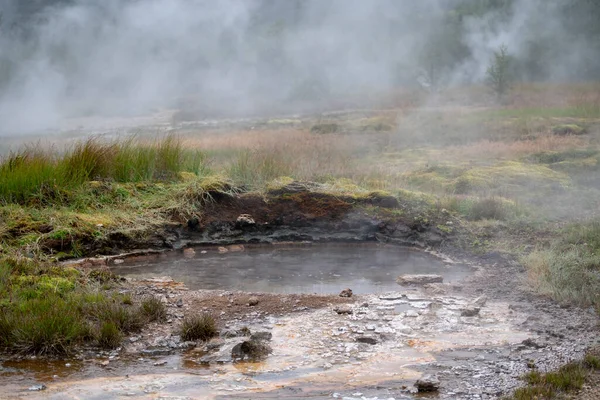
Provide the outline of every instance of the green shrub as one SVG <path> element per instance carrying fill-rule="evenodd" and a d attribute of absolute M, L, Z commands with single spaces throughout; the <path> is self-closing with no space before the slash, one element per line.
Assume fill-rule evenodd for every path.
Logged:
<path fill-rule="evenodd" d="M 167 316 L 166 307 L 159 298 L 152 296 L 151 297 L 144 299 L 141 304 L 141 311 L 144 316 L 150 321 L 164 321 Z"/>
<path fill-rule="evenodd" d="M 197 315 L 189 316 L 185 318 L 180 329 L 180 334 L 183 341 L 193 341 L 200 340 L 205 341 L 217 335 L 217 331 L 216 322 L 213 316 L 207 313 Z"/>
<path fill-rule="evenodd" d="M 103 348 L 108 349 L 112 349 L 117 348 L 121 344 L 122 338 L 122 334 L 114 322 L 104 322 L 101 327 L 98 336 L 98 345 Z"/>
<path fill-rule="evenodd" d="M 486 82 L 498 99 L 501 99 L 510 89 L 512 82 L 512 77 L 510 67 L 511 61 L 506 45 L 501 45 L 497 51 L 493 55 L 491 62 L 486 71 Z"/>

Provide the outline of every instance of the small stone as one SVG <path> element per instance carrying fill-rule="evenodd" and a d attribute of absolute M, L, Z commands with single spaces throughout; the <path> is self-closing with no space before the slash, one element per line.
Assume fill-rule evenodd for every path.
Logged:
<path fill-rule="evenodd" d="M 176 301 L 176 306 L 179 308 L 183 307 L 184 303 L 183 304 L 183 300 L 184 299 L 180 298 Z"/>
<path fill-rule="evenodd" d="M 250 297 L 248 301 L 248 305 L 251 306 L 255 306 L 259 304 L 259 299 L 256 297 Z"/>
<path fill-rule="evenodd" d="M 100 365 L 104 366 L 108 366 L 110 362 L 109 360 L 105 360 L 101 362 L 100 361 Z"/>
<path fill-rule="evenodd" d="M 374 337 L 366 336 L 356 337 L 356 341 L 360 343 L 364 343 L 374 345 L 375 345 L 379 342 Z"/>
<path fill-rule="evenodd" d="M 363 308 L 367 308 L 369 307 L 369 303 L 365 302 L 361 304 L 362 309 Z"/>
<path fill-rule="evenodd" d="M 188 258 L 192 258 L 194 257 L 196 252 L 195 251 L 193 248 L 187 248 L 183 250 L 184 257 Z"/>
<path fill-rule="evenodd" d="M 71 367 L 71 363 L 66 363 L 65 366 L 66 367 L 68 368 Z"/>
<path fill-rule="evenodd" d="M 159 362 L 154 362 L 153 365 L 156 366 L 162 366 L 167 364 L 167 361 L 157 361 Z"/>
<path fill-rule="evenodd" d="M 480 311 L 480 309 L 479 307 L 469 306 L 461 310 L 461 316 L 468 317 L 473 317 L 478 315 Z"/>
<path fill-rule="evenodd" d="M 443 283 L 443 278 L 441 275 L 425 274 L 422 275 L 402 275 L 397 278 L 397 283 L 404 286 L 411 285 L 423 285 L 433 283 Z"/>
<path fill-rule="evenodd" d="M 338 306 L 333 309 L 333 311 L 334 311 L 338 314 L 342 315 L 343 314 L 353 314 L 353 313 L 352 309 L 348 306 Z"/>
<path fill-rule="evenodd" d="M 400 300 L 406 297 L 406 295 L 402 293 L 396 292 L 391 292 L 379 296 L 379 299 L 382 300 L 391 301 Z"/>
<path fill-rule="evenodd" d="M 40 384 L 38 385 L 34 385 L 28 388 L 28 391 L 42 391 L 47 389 L 47 388 L 44 384 Z"/>
<path fill-rule="evenodd" d="M 229 250 L 227 248 L 223 247 L 218 247 L 218 252 L 222 254 L 227 253 Z"/>
<path fill-rule="evenodd" d="M 345 297 L 347 298 L 352 297 L 353 293 L 353 291 L 351 289 L 347 288 L 340 292 L 339 297 Z"/>
<path fill-rule="evenodd" d="M 527 347 L 538 349 L 543 348 L 544 346 L 534 341 L 533 339 L 529 338 L 522 341 L 522 345 L 526 346 Z"/>
<path fill-rule="evenodd" d="M 256 225 L 256 223 L 252 216 L 248 214 L 242 214 L 238 216 L 238 217 L 235 224 L 237 229 L 242 228 L 251 227 Z"/>
<path fill-rule="evenodd" d="M 427 375 L 418 380 L 417 381 L 414 386 L 416 387 L 418 392 L 437 392 L 440 387 L 440 382 L 435 376 Z"/>
<path fill-rule="evenodd" d="M 112 262 L 114 262 L 114 264 L 120 264 L 124 263 L 124 260 L 122 259 L 116 259 Z"/>
<path fill-rule="evenodd" d="M 488 299 L 487 296 L 482 296 L 473 301 L 473 306 L 481 308 L 484 307 L 487 302 Z"/>

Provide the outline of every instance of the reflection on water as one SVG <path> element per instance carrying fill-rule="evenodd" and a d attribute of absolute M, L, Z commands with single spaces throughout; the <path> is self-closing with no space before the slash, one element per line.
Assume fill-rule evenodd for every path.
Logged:
<path fill-rule="evenodd" d="M 334 294 L 349 286 L 356 294 L 377 293 L 398 289 L 395 279 L 400 274 L 441 274 L 446 282 L 462 279 L 471 272 L 467 267 L 445 265 L 442 261 L 426 253 L 393 246 L 369 244 L 329 244 L 323 245 L 278 247 L 248 246 L 241 252 L 220 253 L 215 249 L 198 249 L 194 252 L 166 254 L 149 260 L 131 261 L 112 267 L 113 273 L 138 279 L 167 275 L 178 281 L 182 281 L 191 289 L 218 289 L 281 293 L 303 293 Z"/>

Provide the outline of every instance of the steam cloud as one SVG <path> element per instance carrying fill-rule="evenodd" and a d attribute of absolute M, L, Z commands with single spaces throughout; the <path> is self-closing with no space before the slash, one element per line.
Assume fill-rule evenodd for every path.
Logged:
<path fill-rule="evenodd" d="M 531 53 L 532 46 L 551 41 L 557 59 L 539 66 L 539 72 L 523 78 L 561 79 L 578 77 L 584 68 L 590 68 L 587 42 L 575 41 L 559 18 L 556 3 L 542 0 L 516 0 L 511 11 L 503 15 L 493 12 L 471 17 L 461 23 L 460 44 L 456 49 L 444 42 L 448 32 L 441 21 L 459 0 L 307 0 L 303 1 L 251 0 L 54 0 L 38 1 L 4 0 L 0 8 L 2 15 L 0 46 L 0 131 L 7 134 L 52 127 L 65 117 L 87 115 L 131 115 L 163 108 L 175 108 L 190 100 L 209 116 L 288 112 L 317 109 L 347 94 L 367 94 L 402 86 L 416 86 L 418 78 L 429 65 L 439 65 L 439 81 L 447 85 L 481 81 L 493 50 L 503 43 L 517 59 Z M 445 51 L 450 59 L 457 50 L 466 55 L 453 63 L 442 60 Z M 34 13 L 24 14 L 24 3 L 41 3 Z"/>

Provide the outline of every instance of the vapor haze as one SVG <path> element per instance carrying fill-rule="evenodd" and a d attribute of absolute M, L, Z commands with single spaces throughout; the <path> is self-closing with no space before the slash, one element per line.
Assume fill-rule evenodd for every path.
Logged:
<path fill-rule="evenodd" d="M 392 88 L 418 86 L 417 78 L 434 68 L 440 84 L 447 85 L 482 81 L 491 54 L 501 44 L 506 44 L 511 54 L 519 60 L 527 60 L 533 48 L 557 56 L 552 62 L 522 70 L 521 76 L 528 79 L 577 79 L 589 65 L 588 44 L 580 38 L 575 42 L 559 18 L 559 8 L 543 0 L 518 0 L 508 9 L 461 17 L 457 28 L 449 25 L 449 16 L 461 1 L 425 0 L 335 0 L 277 1 L 255 0 L 120 0 L 36 1 L 25 7 L 19 0 L 5 0 L 2 4 L 2 35 L 0 39 L 0 115 L 3 133 L 25 132 L 53 127 L 66 117 L 93 115 L 137 115 L 191 103 L 209 116 L 285 113 L 317 110 L 348 94 L 358 95 L 388 91 Z M 449 30 L 458 34 L 454 39 L 447 36 Z"/>

